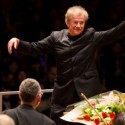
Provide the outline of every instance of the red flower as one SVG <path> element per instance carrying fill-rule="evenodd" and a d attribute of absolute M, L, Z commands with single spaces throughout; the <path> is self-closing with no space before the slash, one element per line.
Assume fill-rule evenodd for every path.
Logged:
<path fill-rule="evenodd" d="M 106 118 L 107 117 L 107 113 L 105 112 L 103 112 L 102 115 L 103 118 Z"/>
<path fill-rule="evenodd" d="M 95 105 L 95 103 L 92 103 L 91 106 L 94 107 Z"/>
<path fill-rule="evenodd" d="M 100 122 L 100 120 L 101 119 L 98 118 L 94 119 L 94 122 L 97 124 L 101 123 Z"/>
<path fill-rule="evenodd" d="M 115 118 L 115 113 L 113 112 L 111 113 L 110 114 L 110 118 L 113 119 Z"/>
<path fill-rule="evenodd" d="M 114 123 L 114 118 L 116 117 L 114 117 L 111 122 L 112 122 L 113 125 Z"/>
<path fill-rule="evenodd" d="M 85 115 L 84 118 L 85 120 L 89 121 L 90 120 L 90 116 L 89 115 Z"/>
<path fill-rule="evenodd" d="M 106 123 L 106 125 L 112 125 L 110 123 Z"/>

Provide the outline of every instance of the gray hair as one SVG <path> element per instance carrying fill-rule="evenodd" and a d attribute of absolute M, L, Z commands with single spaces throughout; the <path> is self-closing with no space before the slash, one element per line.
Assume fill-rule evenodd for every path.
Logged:
<path fill-rule="evenodd" d="M 65 15 L 65 19 L 68 20 L 69 20 L 71 15 L 74 14 L 83 14 L 85 17 L 85 21 L 87 21 L 89 17 L 89 15 L 87 11 L 85 10 L 86 9 L 81 6 L 72 6 L 74 7 L 70 7 L 67 11 Z"/>
<path fill-rule="evenodd" d="M 13 119 L 9 116 L 5 114 L 0 114 L 0 125 L 15 125 L 15 123 Z"/>
<path fill-rule="evenodd" d="M 36 97 L 38 94 L 42 94 L 40 84 L 39 85 L 38 81 L 35 81 L 37 80 L 30 78 L 28 78 L 24 80 L 21 82 L 21 84 L 19 88 L 21 99 L 21 100 L 26 102 L 30 102 L 34 101 Z"/>

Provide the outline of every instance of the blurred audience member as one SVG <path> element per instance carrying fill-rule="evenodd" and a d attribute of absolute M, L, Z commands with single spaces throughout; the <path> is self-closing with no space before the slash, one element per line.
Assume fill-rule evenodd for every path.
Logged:
<path fill-rule="evenodd" d="M 104 70 L 103 70 L 105 73 L 105 82 L 106 88 L 108 91 L 111 90 L 115 89 L 121 91 L 121 92 L 125 92 L 124 86 L 125 80 L 125 55 L 123 51 L 123 45 L 121 43 L 115 42 L 117 43 L 112 44 L 111 48 L 108 49 L 110 50 L 106 52 L 108 53 L 104 53 L 106 54 L 102 57 L 101 62 L 101 64 Z"/>
<path fill-rule="evenodd" d="M 0 125 L 15 125 L 15 123 L 13 119 L 7 115 L 3 114 L 0 114 Z"/>
<path fill-rule="evenodd" d="M 10 95 L 4 95 L 2 99 L 2 110 L 4 110 L 12 108 L 11 97 Z M 4 91 L 2 92 L 6 91 L 10 91 L 10 87 L 11 86 L 7 85 L 7 83 L 4 83 L 2 86 L 1 91 Z"/>
<path fill-rule="evenodd" d="M 54 66 L 50 66 L 47 71 L 47 75 L 46 79 L 43 83 L 44 89 L 53 89 L 54 83 L 55 78 L 57 74 L 57 69 L 55 65 Z M 40 104 L 37 109 L 38 111 L 43 113 L 48 116 L 50 116 L 50 112 L 51 100 L 51 94 L 53 93 L 44 93 L 42 98 L 42 102 Z"/>
<path fill-rule="evenodd" d="M 121 112 L 117 114 L 114 120 L 114 121 L 113 125 L 125 125 L 125 112 Z"/>

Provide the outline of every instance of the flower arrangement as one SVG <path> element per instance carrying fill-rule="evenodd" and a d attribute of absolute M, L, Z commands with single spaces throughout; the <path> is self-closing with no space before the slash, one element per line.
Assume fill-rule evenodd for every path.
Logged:
<path fill-rule="evenodd" d="M 125 111 L 125 93 L 122 93 L 116 90 L 112 90 L 114 91 L 111 91 L 99 94 L 88 99 L 82 96 L 84 99 L 85 100 L 67 106 L 67 113 L 60 118 L 64 120 L 66 120 L 64 121 L 80 123 L 86 125 L 112 125 L 115 117 L 119 112 L 121 112 Z"/>
<path fill-rule="evenodd" d="M 85 108 L 84 106 L 83 110 L 84 114 L 83 115 L 83 119 L 89 121 L 89 120 L 94 121 L 96 125 L 98 125 L 102 120 L 103 119 L 105 121 L 106 125 L 112 125 L 114 119 L 117 113 L 122 112 L 120 111 L 125 111 L 125 105 L 121 104 L 113 104 L 103 105 L 99 105 L 91 104 L 93 105 L 93 109 L 92 107 L 88 108 Z M 98 115 L 98 114 L 103 118 L 101 120 L 99 116 Z M 95 109 L 98 113 L 97 115 L 95 111 Z"/>
<path fill-rule="evenodd" d="M 84 105 L 82 109 L 83 109 L 83 112 L 81 116 L 79 117 L 84 118 L 82 119 L 88 121 L 92 121 L 97 125 L 98 125 L 102 122 L 106 124 L 107 125 L 112 125 L 113 123 L 113 121 L 117 113 L 124 111 L 125 111 L 125 105 L 121 98 L 120 97 L 120 96 L 112 92 L 107 96 L 102 96 L 100 99 L 103 99 L 103 101 L 99 101 L 99 98 L 95 100 L 97 101 L 95 102 L 94 103 L 92 99 L 92 102 L 90 99 L 90 102 L 91 106 L 87 105 L 86 106 Z"/>

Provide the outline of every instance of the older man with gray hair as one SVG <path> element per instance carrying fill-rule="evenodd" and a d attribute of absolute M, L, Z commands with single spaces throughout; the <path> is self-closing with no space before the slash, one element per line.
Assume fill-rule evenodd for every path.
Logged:
<path fill-rule="evenodd" d="M 19 97 L 21 101 L 21 104 L 17 107 L 16 108 L 3 111 L 3 113 L 7 114 L 8 115 L 14 119 L 16 125 L 56 125 L 55 122 L 43 114 L 38 112 L 38 111 L 35 110 L 40 103 L 42 95 L 40 84 L 36 80 L 31 78 L 26 78 L 28 79 L 23 80 L 19 88 Z"/>

